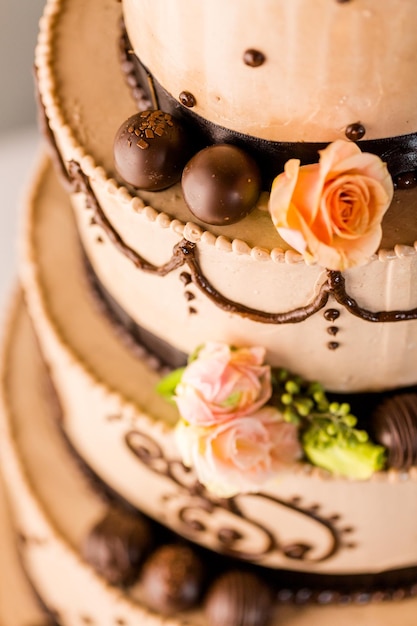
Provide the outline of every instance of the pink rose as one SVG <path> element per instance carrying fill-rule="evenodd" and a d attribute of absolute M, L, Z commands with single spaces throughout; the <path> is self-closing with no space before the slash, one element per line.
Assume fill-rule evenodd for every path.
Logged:
<path fill-rule="evenodd" d="M 176 387 L 174 399 L 178 407 L 181 417 L 189 423 L 204 426 L 208 426 L 246 415 L 254 412 L 266 403 L 272 394 L 270 367 L 263 364 L 265 352 L 263 348 L 246 348 L 234 349 L 224 344 L 216 343 L 207 343 L 198 353 L 197 358 L 186 367 L 180 382 Z"/>
<path fill-rule="evenodd" d="M 282 238 L 305 257 L 306 262 L 316 262 L 329 269 L 342 270 L 365 263 L 377 249 L 382 235 L 381 221 L 393 198 L 393 183 L 386 166 L 378 156 L 364 152 L 354 143 L 337 139 L 320 152 L 320 163 L 300 167 L 299 160 L 291 159 L 286 163 L 284 172 L 275 179 L 272 186 L 269 209 L 274 224 Z"/>
<path fill-rule="evenodd" d="M 273 407 L 265 407 L 250 416 L 241 417 L 207 428 L 197 427 L 180 420 L 176 430 L 177 443 L 185 465 L 195 469 L 199 481 L 211 491 L 221 497 L 230 497 L 239 493 L 257 492 L 265 483 L 290 466 L 302 456 L 302 450 L 298 437 L 298 430 L 294 424 L 283 421 L 282 415 Z"/>

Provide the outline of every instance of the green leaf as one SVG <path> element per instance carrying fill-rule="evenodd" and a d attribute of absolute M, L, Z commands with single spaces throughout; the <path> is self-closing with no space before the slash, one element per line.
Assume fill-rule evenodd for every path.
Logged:
<path fill-rule="evenodd" d="M 303 440 L 304 450 L 306 455 L 310 462 L 317 466 L 325 469 L 336 475 L 348 477 L 354 479 L 363 480 L 367 479 L 376 471 L 383 469 L 385 462 L 385 450 L 383 446 L 377 445 L 369 441 L 365 442 L 355 442 L 351 439 L 342 441 L 335 439 L 329 439 L 325 445 L 316 445 L 315 438 L 309 437 L 307 432 Z"/>
<path fill-rule="evenodd" d="M 172 371 L 166 376 L 160 380 L 156 387 L 156 391 L 163 397 L 167 400 L 171 402 L 175 392 L 176 388 L 180 382 L 185 369 L 185 366 Z"/>

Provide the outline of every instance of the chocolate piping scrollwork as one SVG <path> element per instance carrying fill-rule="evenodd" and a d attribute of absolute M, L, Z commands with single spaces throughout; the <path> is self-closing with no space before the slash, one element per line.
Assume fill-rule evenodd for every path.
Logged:
<path fill-rule="evenodd" d="M 101 227 L 115 247 L 140 270 L 161 276 L 165 276 L 171 272 L 183 266 L 188 265 L 192 282 L 212 301 L 221 309 L 262 323 L 273 324 L 298 323 L 305 320 L 325 307 L 331 296 L 350 313 L 364 320 L 372 322 L 393 322 L 417 320 L 417 307 L 409 310 L 380 311 L 376 312 L 360 307 L 356 301 L 346 293 L 345 280 L 340 271 L 327 270 L 327 277 L 320 287 L 317 294 L 308 305 L 286 312 L 266 312 L 250 308 L 228 299 L 217 291 L 204 276 L 197 261 L 197 250 L 195 244 L 184 239 L 174 246 L 171 258 L 168 262 L 158 267 L 149 263 L 127 244 L 107 218 L 98 201 L 88 178 L 77 161 L 72 160 L 65 164 L 60 153 L 53 133 L 50 127 L 41 98 L 38 96 L 39 111 L 43 132 L 48 144 L 55 167 L 68 190 L 73 193 L 83 193 L 86 197 L 86 206 L 93 211 L 93 223 Z"/>
<path fill-rule="evenodd" d="M 179 531 L 188 536 L 195 537 L 209 532 L 216 539 L 218 551 L 231 556 L 253 561 L 261 560 L 275 553 L 279 553 L 290 560 L 300 560 L 317 563 L 329 559 L 342 547 L 341 534 L 345 531 L 336 529 L 335 516 L 329 517 L 320 514 L 320 506 L 303 506 L 299 498 L 287 500 L 262 493 L 237 496 L 227 499 L 217 497 L 211 494 L 197 480 L 193 471 L 186 467 L 177 459 L 167 459 L 159 445 L 153 438 L 137 430 L 131 430 L 124 435 L 126 443 L 131 452 L 151 471 L 170 479 L 179 489 L 176 494 L 170 494 L 166 500 L 177 500 L 175 506 Z M 281 508 L 287 513 L 303 516 L 313 526 L 319 525 L 326 538 L 323 546 L 315 545 L 307 538 L 301 541 L 284 543 L 279 542 L 277 529 L 272 532 L 264 523 L 249 516 L 239 504 L 242 497 L 247 501 L 253 498 L 255 506 L 250 510 L 256 510 L 256 505 L 261 499 L 274 509 Z M 216 530 L 217 516 L 221 523 Z"/>
<path fill-rule="evenodd" d="M 325 307 L 331 296 L 350 313 L 366 321 L 375 322 L 385 322 L 408 321 L 417 319 L 417 307 L 407 311 L 382 311 L 374 312 L 359 306 L 357 302 L 347 294 L 344 277 L 340 271 L 327 270 L 327 277 L 321 285 L 316 295 L 309 304 L 286 312 L 270 312 L 254 309 L 231 300 L 216 290 L 203 274 L 198 261 L 198 252 L 196 244 L 184 239 L 174 246 L 171 257 L 167 262 L 160 266 L 156 266 L 148 262 L 124 242 L 122 238 L 107 218 L 96 197 L 88 179 L 77 162 L 71 161 L 68 165 L 68 172 L 76 187 L 86 195 L 87 201 L 87 208 L 93 211 L 93 219 L 95 224 L 101 227 L 109 239 L 117 248 L 126 257 L 140 270 L 162 277 L 184 266 L 188 266 L 192 282 L 219 308 L 226 311 L 261 323 L 274 324 L 299 323 L 305 320 Z"/>

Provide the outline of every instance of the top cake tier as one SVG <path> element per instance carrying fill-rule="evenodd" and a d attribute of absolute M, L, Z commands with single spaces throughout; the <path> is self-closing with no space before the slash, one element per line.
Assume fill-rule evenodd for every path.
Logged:
<path fill-rule="evenodd" d="M 344 137 L 349 126 L 360 122 L 367 140 L 403 135 L 417 131 L 417 83 L 415 79 L 417 48 L 417 2 L 412 0 L 290 0 L 183 0 L 122 0 L 126 27 L 134 51 L 149 72 L 175 100 L 192 107 L 193 112 L 215 124 L 238 132 L 273 141 L 327 142 Z"/>

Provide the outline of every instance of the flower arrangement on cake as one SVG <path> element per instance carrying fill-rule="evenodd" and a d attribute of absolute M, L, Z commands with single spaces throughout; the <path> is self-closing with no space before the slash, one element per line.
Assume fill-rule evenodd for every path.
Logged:
<path fill-rule="evenodd" d="M 228 497 L 241 493 L 258 491 L 270 481 L 278 478 L 302 458 L 335 474 L 357 479 L 367 479 L 376 471 L 383 468 L 385 461 L 385 448 L 370 441 L 367 431 L 356 428 L 357 418 L 351 414 L 349 403 L 329 402 L 322 386 L 316 382 L 309 383 L 283 369 L 272 368 L 264 362 L 265 350 L 259 347 L 236 348 L 220 343 L 210 342 L 198 348 L 190 358 L 187 366 L 173 371 L 158 384 L 158 391 L 177 405 L 180 416 L 176 429 L 176 440 L 184 465 L 194 468 L 201 483 L 218 495 Z"/>

